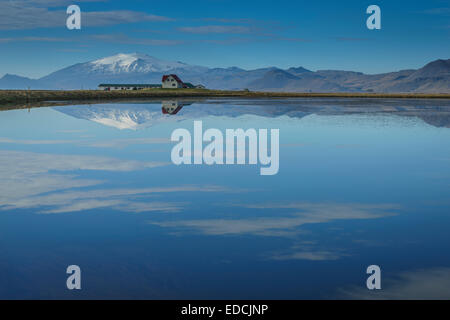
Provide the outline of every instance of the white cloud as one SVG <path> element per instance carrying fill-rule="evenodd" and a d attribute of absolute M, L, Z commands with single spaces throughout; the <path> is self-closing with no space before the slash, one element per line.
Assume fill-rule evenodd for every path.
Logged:
<path fill-rule="evenodd" d="M 59 9 L 72 3 L 71 1 L 59 0 L 49 0 L 45 1 L 29 0 L 19 0 L 15 1 L 0 1 L 0 30 L 12 30 L 59 27 L 65 28 L 66 24 L 67 14 L 64 8 Z M 159 16 L 136 11 L 123 10 L 109 11 L 87 12 L 83 11 L 82 4 L 80 4 L 82 11 L 82 27 L 97 26 L 106 26 L 118 24 L 150 21 L 151 22 L 170 21 L 171 19 L 167 17 Z M 99 2 L 95 1 L 84 0 L 84 2 Z M 82 0 L 77 2 L 83 2 Z"/>
<path fill-rule="evenodd" d="M 70 42 L 71 40 L 66 38 L 48 37 L 32 37 L 28 36 L 28 37 L 5 38 L 0 38 L 0 43 L 19 42 Z"/>
<path fill-rule="evenodd" d="M 138 38 L 132 38 L 124 34 L 99 34 L 97 35 L 93 35 L 91 39 L 97 40 L 114 43 L 129 44 L 147 45 L 158 46 L 166 46 L 177 45 L 185 42 L 184 41 L 178 40 L 153 39 L 143 38 L 144 39 Z"/>
<path fill-rule="evenodd" d="M 150 15 L 142 12 L 130 11 L 123 10 L 121 11 L 115 11 L 93 12 L 82 12 L 82 19 L 84 19 L 83 23 L 87 26 L 104 26 L 127 23 L 144 22 L 159 22 L 172 21 L 172 19 L 167 17 L 160 16 L 154 15 Z"/>
<path fill-rule="evenodd" d="M 221 33 L 242 34 L 247 34 L 252 32 L 253 30 L 251 27 L 247 26 L 241 26 L 219 25 L 208 25 L 206 26 L 186 27 L 182 27 L 178 28 L 179 31 L 187 33 L 207 34 L 214 33 Z"/>
<path fill-rule="evenodd" d="M 339 291 L 338 297 L 346 299 L 361 299 L 404 300 L 450 300 L 450 268 L 446 267 L 440 268 L 434 268 L 419 270 L 407 271 L 396 276 L 382 280 L 382 289 L 370 291 L 366 288 L 353 286 Z"/>

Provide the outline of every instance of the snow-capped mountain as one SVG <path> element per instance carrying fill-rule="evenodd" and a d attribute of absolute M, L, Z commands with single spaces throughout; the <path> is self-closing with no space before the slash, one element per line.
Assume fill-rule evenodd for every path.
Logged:
<path fill-rule="evenodd" d="M 129 82 L 136 83 L 160 83 L 162 75 L 168 73 L 187 74 L 197 74 L 205 72 L 208 68 L 193 65 L 189 65 L 185 63 L 164 60 L 140 53 L 136 53 L 124 54 L 123 53 L 83 63 L 76 64 L 60 70 L 39 79 L 40 86 L 44 88 L 63 89 L 96 89 L 99 83 L 125 83 Z"/>
<path fill-rule="evenodd" d="M 163 60 L 145 54 L 135 53 L 130 54 L 119 54 L 89 62 L 87 64 L 88 69 L 93 72 L 108 73 L 115 74 L 137 72 L 137 73 L 160 72 L 164 72 L 176 69 L 189 69 L 193 67 L 181 62 L 175 62 Z"/>

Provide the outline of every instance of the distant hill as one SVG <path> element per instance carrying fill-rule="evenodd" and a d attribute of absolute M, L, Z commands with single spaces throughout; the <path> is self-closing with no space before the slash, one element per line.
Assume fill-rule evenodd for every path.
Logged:
<path fill-rule="evenodd" d="M 15 75 L 7 74 L 6 74 L 1 78 L 0 79 L 0 88 L 5 89 L 27 89 L 28 87 L 33 88 L 37 87 L 39 81 L 28 78 Z"/>
<path fill-rule="evenodd" d="M 244 89 L 268 91 L 315 92 L 364 92 L 397 93 L 450 93 L 450 59 L 433 61 L 418 70 L 405 70 L 381 74 L 370 75 L 359 72 L 334 70 L 326 70 L 312 71 L 302 67 L 292 67 L 284 70 L 276 67 L 271 67 L 252 70 L 245 70 L 237 67 L 225 68 L 212 68 L 190 65 L 180 62 L 168 61 L 138 53 L 131 54 L 120 54 L 70 66 L 57 71 L 39 79 L 33 79 L 7 74 L 0 81 L 0 89 L 24 89 L 28 87 L 35 89 L 96 89 L 99 83 L 160 83 L 163 74 L 174 73 L 180 76 L 184 81 L 196 84 L 202 84 L 211 89 Z"/>
<path fill-rule="evenodd" d="M 309 70 L 302 67 L 292 67 L 286 70 L 286 71 L 294 75 L 300 75 L 305 73 L 309 73 L 313 72 Z"/>
<path fill-rule="evenodd" d="M 284 88 L 288 87 L 299 80 L 301 80 L 298 77 L 288 72 L 279 69 L 275 69 L 267 72 L 260 78 L 251 82 L 248 86 L 254 89 L 277 89 Z"/>

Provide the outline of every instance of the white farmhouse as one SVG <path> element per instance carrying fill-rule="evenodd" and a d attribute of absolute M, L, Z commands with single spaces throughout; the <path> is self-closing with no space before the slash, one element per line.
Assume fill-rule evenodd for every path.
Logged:
<path fill-rule="evenodd" d="M 172 74 L 168 75 L 164 75 L 162 78 L 162 88 L 184 88 L 185 86 L 185 85 L 181 79 L 176 75 L 175 74 Z"/>

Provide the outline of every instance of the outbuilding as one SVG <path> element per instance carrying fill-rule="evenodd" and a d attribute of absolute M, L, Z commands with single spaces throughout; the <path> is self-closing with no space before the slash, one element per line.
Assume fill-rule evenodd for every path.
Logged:
<path fill-rule="evenodd" d="M 99 90 L 107 91 L 120 90 L 139 90 L 151 88 L 161 88 L 161 85 L 157 84 L 100 84 L 98 87 Z"/>

